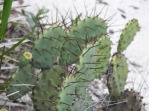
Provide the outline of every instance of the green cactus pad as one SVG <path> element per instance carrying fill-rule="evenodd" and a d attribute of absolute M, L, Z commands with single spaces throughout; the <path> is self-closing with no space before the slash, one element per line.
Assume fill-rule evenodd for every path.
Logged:
<path fill-rule="evenodd" d="M 103 20 L 99 18 L 95 17 L 93 18 L 89 17 L 85 19 L 81 21 L 81 20 L 76 22 L 78 23 L 72 25 L 70 28 L 70 32 L 66 35 L 69 37 L 67 41 L 65 43 L 62 48 L 61 55 L 60 63 L 66 64 L 70 64 L 78 62 L 79 58 L 78 56 L 82 53 L 82 51 L 86 45 L 87 43 L 96 41 L 98 38 L 102 37 L 102 36 L 107 34 L 107 25 L 104 20 Z"/>
<path fill-rule="evenodd" d="M 128 46 L 132 41 L 134 38 L 134 37 L 139 29 L 139 27 L 138 20 L 134 19 L 132 20 L 128 23 L 127 23 L 125 27 L 122 31 L 122 33 L 120 37 L 118 48 L 118 52 L 123 52 Z"/>
<path fill-rule="evenodd" d="M 74 100 L 75 96 L 75 92 L 76 82 L 76 78 L 72 77 L 73 76 L 68 76 L 64 81 L 63 83 L 62 90 L 59 95 L 60 99 L 58 101 L 57 107 L 58 111 L 72 111 L 70 110 L 73 105 Z"/>
<path fill-rule="evenodd" d="M 7 95 L 14 93 L 18 91 L 19 91 L 19 92 L 9 97 L 10 99 L 15 100 L 16 100 L 24 95 L 28 92 L 31 91 L 35 83 L 36 77 L 33 73 L 33 68 L 32 70 L 31 65 L 27 65 L 29 66 L 25 66 L 17 70 L 15 74 L 13 76 L 10 82 L 10 85 L 7 90 Z"/>
<path fill-rule="evenodd" d="M 112 99 L 117 99 L 118 96 L 120 96 L 120 94 L 123 90 L 126 83 L 127 76 L 128 72 L 128 65 L 126 61 L 126 59 L 124 55 L 120 54 L 118 54 L 118 53 L 114 55 L 112 59 L 111 64 L 112 70 L 113 70 L 111 75 L 110 75 L 108 83 L 109 85 L 108 84 L 110 94 Z"/>
<path fill-rule="evenodd" d="M 89 17 L 87 18 L 83 19 L 85 20 L 79 21 L 78 20 L 77 25 L 75 25 L 71 26 L 71 30 L 70 31 L 69 36 L 72 37 L 83 39 L 86 43 L 90 42 L 95 41 L 99 38 L 102 37 L 102 36 L 107 34 L 107 25 L 103 19 L 96 17 Z"/>
<path fill-rule="evenodd" d="M 33 94 L 32 98 L 34 103 L 34 107 L 36 110 L 37 111 L 55 111 L 55 108 L 56 102 L 58 98 L 59 91 L 61 90 L 61 86 L 65 72 L 60 66 L 55 66 L 51 67 L 51 69 L 44 71 L 42 75 L 36 82 L 36 84 L 34 88 L 33 89 Z"/>
<path fill-rule="evenodd" d="M 32 63 L 34 67 L 44 69 L 50 68 L 56 61 L 59 55 L 59 49 L 61 48 L 64 41 L 65 32 L 64 31 L 62 28 L 63 27 L 55 27 L 44 31 L 43 34 L 40 35 L 39 40 L 38 38 L 35 42 L 35 44 L 32 50 L 33 57 L 33 61 Z"/>
<path fill-rule="evenodd" d="M 86 91 L 86 89 L 89 83 L 90 82 L 96 78 L 100 77 L 101 76 L 106 73 L 107 69 L 108 69 L 108 65 L 110 57 L 111 41 L 106 37 L 102 37 L 94 44 L 88 44 L 86 48 L 84 49 L 82 55 L 81 53 L 79 64 L 77 66 L 78 69 L 77 70 L 76 77 L 77 75 L 77 94 L 82 95 L 84 95 Z"/>

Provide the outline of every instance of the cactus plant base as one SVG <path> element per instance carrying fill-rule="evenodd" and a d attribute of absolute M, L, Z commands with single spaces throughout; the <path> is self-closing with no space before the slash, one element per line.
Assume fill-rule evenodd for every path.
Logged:
<path fill-rule="evenodd" d="M 130 91 L 127 90 L 123 91 L 119 97 L 119 100 L 117 102 L 111 103 L 104 107 L 103 110 L 97 110 L 100 111 L 145 111 L 144 107 L 142 103 L 142 98 L 139 93 L 136 92 L 132 90 Z"/>

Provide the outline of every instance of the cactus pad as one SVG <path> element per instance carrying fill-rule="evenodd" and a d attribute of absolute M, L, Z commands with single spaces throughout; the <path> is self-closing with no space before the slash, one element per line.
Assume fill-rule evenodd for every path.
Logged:
<path fill-rule="evenodd" d="M 43 34 L 41 34 L 39 38 L 35 41 L 35 44 L 32 50 L 33 57 L 33 61 L 32 63 L 34 67 L 44 69 L 50 68 L 56 61 L 59 55 L 59 50 L 61 47 L 64 41 L 65 32 L 64 31 L 62 28 L 63 27 L 55 27 L 44 31 Z"/>
<path fill-rule="evenodd" d="M 118 48 L 118 52 L 123 52 L 128 46 L 132 41 L 134 38 L 134 37 L 139 29 L 139 27 L 138 20 L 134 19 L 132 20 L 126 24 L 125 28 L 122 30 L 122 33 L 120 37 Z"/>
<path fill-rule="evenodd" d="M 56 102 L 58 98 L 58 94 L 61 88 L 61 86 L 63 79 L 64 74 L 65 76 L 65 71 L 59 66 L 54 66 L 52 67 L 51 68 L 51 69 L 44 71 L 40 78 L 36 81 L 36 84 L 34 88 L 33 89 L 33 94 L 32 98 L 34 102 L 34 107 L 36 110 L 37 111 L 55 111 L 55 108 Z"/>
<path fill-rule="evenodd" d="M 76 78 L 72 77 L 73 76 L 68 76 L 64 81 L 63 83 L 62 90 L 59 95 L 60 99 L 59 98 L 57 107 L 58 111 L 68 111 L 66 110 L 70 111 L 68 110 L 72 111 L 70 110 L 73 104 L 75 96 L 75 92 L 76 82 Z"/>
<path fill-rule="evenodd" d="M 116 99 L 120 94 L 123 90 L 126 83 L 127 76 L 128 72 L 128 65 L 126 61 L 126 59 L 124 55 L 120 54 L 119 55 L 118 53 L 114 55 L 111 62 L 111 66 L 113 71 L 112 72 L 112 73 L 109 78 L 108 82 L 109 86 L 108 84 L 110 94 L 111 96 L 111 98 Z"/>
<path fill-rule="evenodd" d="M 83 19 L 85 20 L 79 21 L 78 20 L 77 25 L 75 25 L 71 26 L 71 29 L 69 35 L 71 37 L 79 38 L 83 39 L 86 43 L 90 42 L 95 41 L 99 38 L 102 37 L 102 36 L 107 34 L 107 25 L 103 19 L 96 17 L 89 17 L 87 18 Z"/>
<path fill-rule="evenodd" d="M 10 86 L 8 87 L 7 92 L 8 95 L 12 93 L 14 93 L 18 91 L 20 92 L 18 93 L 17 93 L 14 95 L 10 96 L 10 99 L 15 100 L 21 97 L 27 93 L 27 92 L 31 91 L 35 83 L 36 77 L 33 73 L 33 68 L 32 70 L 31 65 L 27 65 L 29 66 L 25 66 L 16 71 L 16 72 L 13 76 L 10 82 Z"/>
<path fill-rule="evenodd" d="M 77 66 L 77 75 L 76 73 L 77 79 L 77 86 L 78 90 L 76 91 L 80 94 L 78 95 L 84 95 L 85 93 L 85 91 L 89 83 L 90 82 L 96 78 L 100 77 L 101 76 L 106 73 L 107 69 L 108 69 L 108 65 L 110 56 L 111 42 L 108 37 L 102 37 L 94 44 L 88 44 L 86 48 L 84 49 L 82 55 L 81 53 L 79 64 Z"/>

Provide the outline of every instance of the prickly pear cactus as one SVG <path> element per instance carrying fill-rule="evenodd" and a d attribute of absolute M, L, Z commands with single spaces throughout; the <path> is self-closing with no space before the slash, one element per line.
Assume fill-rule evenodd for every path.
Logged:
<path fill-rule="evenodd" d="M 66 35 L 69 37 L 65 42 L 62 48 L 60 59 L 60 63 L 66 64 L 70 64 L 78 62 L 79 56 L 86 45 L 87 43 L 91 42 L 95 42 L 96 40 L 104 35 L 106 35 L 107 31 L 107 25 L 104 20 L 101 19 L 97 17 L 89 17 L 81 21 L 77 21 L 77 23 L 72 25 L 70 28 L 70 32 Z"/>
<path fill-rule="evenodd" d="M 120 95 L 123 90 L 126 83 L 127 76 L 128 72 L 128 64 L 127 64 L 125 56 L 121 54 L 115 53 L 117 54 L 113 55 L 112 60 L 110 65 L 112 66 L 110 66 L 112 69 L 112 75 L 111 73 L 108 81 L 108 85 L 111 98 L 114 100 L 116 99 L 117 101 L 117 97 L 120 96 Z"/>
<path fill-rule="evenodd" d="M 33 89 L 33 94 L 32 98 L 34 102 L 34 107 L 36 110 L 37 111 L 55 111 L 56 108 L 55 107 L 57 102 L 56 102 L 58 98 L 58 95 L 61 89 L 62 82 L 65 75 L 65 72 L 61 66 L 55 65 L 57 66 L 52 66 L 51 69 L 47 70 L 45 70 L 41 76 L 41 77 L 38 78 L 36 82 L 35 87 Z"/>
<path fill-rule="evenodd" d="M 86 48 L 85 48 L 80 56 L 79 64 L 77 66 L 78 69 L 77 70 L 76 77 L 77 75 L 77 94 L 81 96 L 82 94 L 83 96 L 86 92 L 86 88 L 88 87 L 89 82 L 90 82 L 96 78 L 98 78 L 104 74 L 105 74 L 107 69 L 108 69 L 108 65 L 110 56 L 111 44 L 111 40 L 110 42 L 109 38 L 103 36 L 103 37 L 98 40 L 95 44 L 88 44 Z"/>
<path fill-rule="evenodd" d="M 31 91 L 35 83 L 36 77 L 34 74 L 33 70 L 31 66 L 32 65 L 27 64 L 29 65 L 22 67 L 16 71 L 16 72 L 11 79 L 10 84 L 10 85 L 7 90 L 7 95 L 9 95 L 13 93 L 17 92 L 17 93 L 9 97 L 10 99 L 15 100 L 16 100 L 24 95 L 28 92 Z"/>
<path fill-rule="evenodd" d="M 59 55 L 59 51 L 62 46 L 62 45 L 64 41 L 65 33 L 62 27 L 58 26 L 56 27 L 51 27 L 51 28 L 44 31 L 37 40 L 35 40 L 34 46 L 32 50 L 33 57 L 33 61 L 32 63 L 34 67 L 44 69 L 50 68 L 52 64 L 53 65 L 56 62 Z"/>
<path fill-rule="evenodd" d="M 84 111 L 82 110 L 92 111 L 91 102 L 89 103 L 86 101 L 91 101 L 91 99 L 87 92 L 88 84 L 93 80 L 105 74 L 110 68 L 111 75 L 108 75 L 108 86 L 110 94 L 111 100 L 117 102 L 126 98 L 128 102 L 135 101 L 136 99 L 136 103 L 132 104 L 126 104 L 126 109 L 133 108 L 137 110 L 137 106 L 135 105 L 140 105 L 137 99 L 132 98 L 128 96 L 127 99 L 127 92 L 123 92 L 124 87 L 126 83 L 126 79 L 128 72 L 128 67 L 125 56 L 120 52 L 123 52 L 132 41 L 136 33 L 139 29 L 138 20 L 134 19 L 127 24 L 120 37 L 118 48 L 118 52 L 113 55 L 111 62 L 109 62 L 110 58 L 111 42 L 109 38 L 105 36 L 107 33 L 107 25 L 105 21 L 97 17 L 89 17 L 82 20 L 79 15 L 72 23 L 68 28 L 69 30 L 63 28 L 59 26 L 53 26 L 43 32 L 37 40 L 36 39 L 32 51 L 32 61 L 29 61 L 33 67 L 42 69 L 43 73 L 41 75 L 37 80 L 34 88 L 33 89 L 33 94 L 32 98 L 34 102 L 34 107 L 36 111 Z M 67 66 L 74 63 L 77 63 L 76 75 L 74 76 L 70 75 L 66 76 L 66 72 L 62 66 Z M 112 108 L 112 110 L 102 108 L 106 111 L 117 111 L 121 107 L 117 106 Z M 133 96 L 134 93 L 130 92 Z M 58 63 L 60 65 L 54 65 Z M 25 65 L 28 64 L 24 62 Z"/>
<path fill-rule="evenodd" d="M 122 35 L 121 33 L 118 47 L 118 52 L 123 52 L 133 40 L 134 38 L 134 37 L 139 29 L 139 27 L 138 20 L 134 19 L 131 20 L 131 21 L 127 23 L 125 27 L 122 31 Z"/>

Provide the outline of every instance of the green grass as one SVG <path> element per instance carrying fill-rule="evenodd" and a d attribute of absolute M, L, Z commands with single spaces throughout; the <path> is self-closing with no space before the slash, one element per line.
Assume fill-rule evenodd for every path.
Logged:
<path fill-rule="evenodd" d="M 12 0 L 4 0 L 2 14 L 1 22 L 0 31 L 0 40 L 1 40 L 5 37 L 6 29 L 8 21 L 8 20 L 10 13 L 12 4 Z"/>

